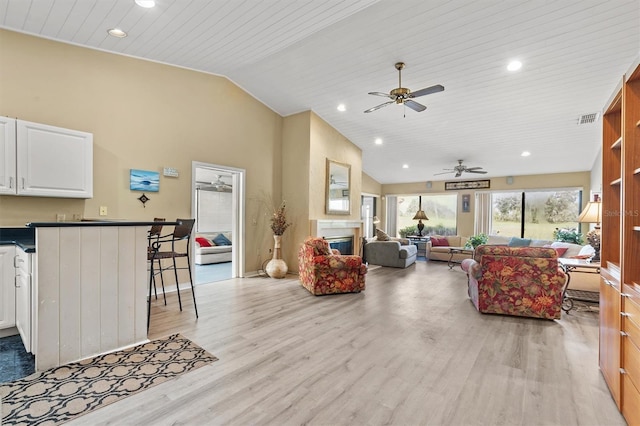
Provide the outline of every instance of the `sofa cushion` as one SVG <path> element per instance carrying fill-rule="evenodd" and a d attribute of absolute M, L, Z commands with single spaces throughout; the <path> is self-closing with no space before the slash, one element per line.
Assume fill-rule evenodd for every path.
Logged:
<path fill-rule="evenodd" d="M 435 247 L 449 247 L 449 242 L 446 237 L 431 237 L 430 240 L 432 242 L 432 246 Z"/>
<path fill-rule="evenodd" d="M 412 256 L 416 256 L 417 254 L 417 246 L 413 245 L 405 245 L 400 247 L 399 255 L 400 259 L 407 259 L 411 257 Z"/>
<path fill-rule="evenodd" d="M 570 258 L 576 256 L 578 256 L 583 246 L 577 244 L 562 242 L 556 242 L 558 241 L 551 243 L 551 247 L 553 248 L 562 247 L 567 248 L 567 250 L 564 254 L 565 259 L 566 258 Z"/>
<path fill-rule="evenodd" d="M 231 245 L 232 243 L 228 238 L 221 234 L 219 234 L 213 239 L 213 243 L 214 243 L 219 246 Z"/>
<path fill-rule="evenodd" d="M 488 238 L 487 245 L 507 245 L 512 237 L 497 235 L 489 235 Z"/>
<path fill-rule="evenodd" d="M 561 257 L 565 254 L 568 249 L 567 247 L 552 247 L 551 243 L 546 245 L 545 245 L 542 247 L 549 248 L 554 248 L 557 253 L 557 257 Z"/>
<path fill-rule="evenodd" d="M 201 246 L 199 247 L 210 247 L 214 245 L 211 241 L 206 238 L 202 237 L 197 237 L 195 238 L 196 242 Z"/>
<path fill-rule="evenodd" d="M 531 244 L 531 239 L 528 239 L 516 237 L 512 237 L 509 242 L 508 245 L 510 247 L 527 247 Z"/>
<path fill-rule="evenodd" d="M 384 231 L 380 229 L 376 229 L 376 236 L 378 241 L 389 241 L 390 239 L 389 235 Z"/>

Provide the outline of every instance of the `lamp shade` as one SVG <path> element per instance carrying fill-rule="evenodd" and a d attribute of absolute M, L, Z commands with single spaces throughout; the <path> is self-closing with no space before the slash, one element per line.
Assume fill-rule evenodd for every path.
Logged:
<path fill-rule="evenodd" d="M 587 203 L 584 209 L 579 216 L 578 221 L 582 223 L 595 223 L 599 224 L 601 222 L 602 212 L 602 203 L 599 201 L 591 201 Z"/>
<path fill-rule="evenodd" d="M 418 210 L 414 217 L 413 216 L 413 220 L 428 220 L 428 218 L 423 210 Z"/>

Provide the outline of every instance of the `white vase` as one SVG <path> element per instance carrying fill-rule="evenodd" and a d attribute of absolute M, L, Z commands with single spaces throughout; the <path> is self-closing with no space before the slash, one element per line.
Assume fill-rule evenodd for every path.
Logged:
<path fill-rule="evenodd" d="M 267 264 L 265 270 L 268 275 L 272 278 L 285 278 L 288 271 L 288 267 L 285 261 L 281 257 L 281 235 L 274 235 L 274 249 L 272 258 Z"/>

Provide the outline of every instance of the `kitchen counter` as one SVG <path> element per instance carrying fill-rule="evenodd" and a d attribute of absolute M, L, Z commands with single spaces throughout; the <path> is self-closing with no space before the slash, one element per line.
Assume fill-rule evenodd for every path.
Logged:
<path fill-rule="evenodd" d="M 30 253 L 35 252 L 35 229 L 24 227 L 0 227 L 0 245 L 17 245 L 22 248 L 25 252 Z"/>
<path fill-rule="evenodd" d="M 86 219 L 80 221 L 58 222 L 31 222 L 26 225 L 28 228 L 49 227 L 90 227 L 97 226 L 101 227 L 116 226 L 120 227 L 127 226 L 151 226 L 155 225 L 172 226 L 178 225 L 180 222 L 172 221 L 141 221 L 119 220 Z"/>

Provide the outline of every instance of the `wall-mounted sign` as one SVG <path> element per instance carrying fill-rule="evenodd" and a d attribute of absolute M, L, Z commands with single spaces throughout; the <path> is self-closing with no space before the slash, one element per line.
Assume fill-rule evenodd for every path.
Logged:
<path fill-rule="evenodd" d="M 486 189 L 490 188 L 490 180 L 476 180 L 474 181 L 461 181 L 445 182 L 445 190 L 451 190 L 472 189 Z"/>

